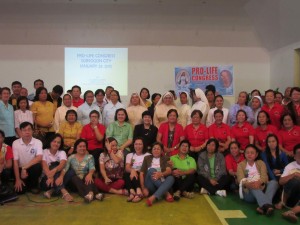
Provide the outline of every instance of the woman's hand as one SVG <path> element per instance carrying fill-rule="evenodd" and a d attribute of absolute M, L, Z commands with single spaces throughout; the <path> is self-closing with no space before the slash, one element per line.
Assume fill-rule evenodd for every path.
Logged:
<path fill-rule="evenodd" d="M 112 182 L 111 179 L 110 180 L 107 176 L 106 178 L 104 178 L 106 184 L 108 184 Z"/>
<path fill-rule="evenodd" d="M 211 185 L 215 186 L 219 183 L 214 179 L 210 179 L 210 181 Z"/>
<path fill-rule="evenodd" d="M 59 176 L 55 181 L 56 186 L 59 186 L 63 184 L 63 177 Z"/>
<path fill-rule="evenodd" d="M 182 171 L 177 169 L 175 170 L 173 170 L 172 173 L 173 176 L 178 177 L 182 176 Z"/>
<path fill-rule="evenodd" d="M 163 178 L 163 176 L 162 172 L 154 172 L 152 175 L 152 179 L 155 180 L 157 180 L 161 178 L 162 176 Z"/>
<path fill-rule="evenodd" d="M 138 179 L 138 175 L 136 171 L 137 170 L 131 169 L 130 176 L 130 180 L 133 180 L 134 176 L 137 180 Z"/>
<path fill-rule="evenodd" d="M 148 197 L 149 193 L 149 190 L 146 188 L 142 188 L 142 192 L 145 197 Z"/>
<path fill-rule="evenodd" d="M 53 187 L 54 183 L 54 181 L 53 177 L 49 178 L 48 178 L 46 182 L 47 186 L 49 187 Z"/>
<path fill-rule="evenodd" d="M 92 176 L 92 174 L 88 173 L 90 174 L 86 175 L 85 179 L 85 183 L 86 185 L 90 184 L 94 182 Z"/>
<path fill-rule="evenodd" d="M 55 174 L 57 171 L 57 169 L 55 168 L 51 170 L 49 170 L 47 177 L 49 178 L 53 178 Z"/>

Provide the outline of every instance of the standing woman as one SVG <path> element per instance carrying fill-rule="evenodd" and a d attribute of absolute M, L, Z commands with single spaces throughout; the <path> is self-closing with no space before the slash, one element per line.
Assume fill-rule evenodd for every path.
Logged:
<path fill-rule="evenodd" d="M 257 160 L 259 152 L 255 145 L 250 144 L 246 147 L 245 152 L 245 161 L 238 164 L 237 175 L 237 179 L 240 185 L 240 198 L 245 200 L 247 202 L 257 202 L 259 207 L 255 210 L 260 214 L 264 214 L 269 215 L 273 214 L 274 210 L 272 203 L 273 198 L 278 188 L 278 183 L 274 180 L 269 181 L 266 167 L 265 163 L 261 160 Z"/>
<path fill-rule="evenodd" d="M 1 90 L 1 97 L 2 97 L 0 101 L 0 129 L 4 131 L 6 135 L 6 137 L 4 141 L 7 145 L 12 146 L 13 141 L 17 138 L 15 136 L 14 115 L 14 110 L 11 104 L 8 103 L 9 99 L 11 93 L 9 88 L 5 87 L 4 86 Z"/>
<path fill-rule="evenodd" d="M 174 200 L 172 196 L 169 191 L 174 183 L 174 177 L 170 174 L 172 174 L 172 170 L 168 163 L 169 159 L 167 156 L 162 156 L 163 150 L 163 146 L 161 143 L 155 142 L 152 148 L 152 155 L 146 156 L 143 161 L 142 167 L 140 173 L 140 182 L 142 191 L 144 196 L 148 198 L 146 202 L 147 206 L 152 206 L 153 202 L 160 199 L 165 195 L 165 199 L 169 202 L 173 202 Z"/>
<path fill-rule="evenodd" d="M 90 112 L 94 110 L 98 111 L 99 113 L 99 119 L 98 117 L 99 123 L 102 123 L 102 116 L 101 112 L 99 108 L 96 104 L 93 103 L 94 99 L 94 93 L 91 91 L 89 90 L 84 93 L 84 102 L 83 104 L 79 106 L 77 110 L 78 120 L 83 126 L 89 124 L 90 122 Z"/>
<path fill-rule="evenodd" d="M 161 94 L 157 93 L 153 93 L 155 94 L 152 94 L 151 99 L 152 103 L 150 107 L 148 107 L 148 109 L 152 118 L 153 118 L 154 114 L 154 110 L 156 105 L 160 99 L 161 98 Z"/>
<path fill-rule="evenodd" d="M 133 128 L 137 125 L 142 123 L 142 113 L 147 110 L 147 109 L 144 104 L 144 103 L 137 93 L 133 93 L 131 96 L 130 101 L 126 109 L 128 115 L 129 121 L 129 122 Z"/>
<path fill-rule="evenodd" d="M 86 202 L 89 203 L 95 199 L 99 200 L 103 200 L 103 194 L 99 193 L 94 183 L 93 178 L 93 174 L 95 171 L 95 164 L 94 159 L 92 155 L 88 154 L 88 145 L 86 140 L 82 139 L 78 139 L 74 145 L 74 151 L 77 153 L 70 156 L 67 161 L 66 167 L 62 171 L 60 176 L 63 178 L 66 173 L 66 180 L 70 179 L 71 183 L 75 186 L 80 196 L 83 197 Z"/>
<path fill-rule="evenodd" d="M 187 92 L 181 92 L 180 95 L 180 103 L 178 107 L 178 112 L 179 116 L 178 119 L 178 123 L 182 125 L 184 129 L 187 126 L 189 119 L 190 114 L 191 106 L 189 105 L 188 94 Z"/>
<path fill-rule="evenodd" d="M 300 127 L 295 125 L 296 124 L 296 120 L 295 119 L 291 114 L 287 113 L 281 117 L 281 121 L 282 127 L 278 132 L 278 136 L 280 145 L 280 149 L 287 155 L 290 162 L 294 160 L 294 156 L 293 151 L 294 146 L 299 143 L 300 137 Z"/>
<path fill-rule="evenodd" d="M 241 147 L 241 151 L 244 151 L 247 145 L 250 144 L 254 144 L 254 137 L 255 131 L 252 125 L 248 122 L 247 121 L 247 115 L 245 111 L 243 110 L 238 110 L 237 114 L 236 115 L 236 123 L 231 129 L 231 133 L 232 141 L 236 141 L 240 143 Z"/>
<path fill-rule="evenodd" d="M 206 194 L 217 195 L 222 197 L 226 197 L 226 188 L 229 183 L 229 178 L 227 175 L 224 156 L 218 152 L 218 141 L 213 138 L 207 141 L 206 146 L 206 151 L 200 153 L 197 163 L 198 170 L 197 172 L 198 174 L 197 179 L 198 183 L 201 188 L 201 194 Z"/>
<path fill-rule="evenodd" d="M 208 128 L 209 132 L 209 138 L 214 138 L 218 140 L 219 144 L 219 146 L 218 151 L 224 154 L 227 153 L 224 151 L 228 150 L 229 144 L 231 141 L 230 131 L 230 127 L 227 124 L 223 123 L 223 111 L 218 109 L 214 111 L 214 118 L 215 122 Z"/>
<path fill-rule="evenodd" d="M 203 91 L 199 88 L 197 88 L 193 93 L 193 99 L 195 103 L 193 105 L 191 111 L 192 113 L 195 110 L 200 110 L 202 112 L 202 116 L 201 120 L 202 124 L 206 124 L 206 120 L 208 112 L 210 108 L 208 101 Z M 191 122 L 190 120 L 189 123 Z"/>
<path fill-rule="evenodd" d="M 99 160 L 102 178 L 96 178 L 95 183 L 98 189 L 107 193 L 112 193 L 122 195 L 128 195 L 128 192 L 124 189 L 123 189 L 125 182 L 123 179 L 124 169 L 123 152 L 120 150 L 118 150 L 118 144 L 115 138 L 110 137 L 106 139 L 105 145 L 105 149 L 103 153 L 101 153 Z"/>
<path fill-rule="evenodd" d="M 125 184 L 127 191 L 128 189 L 129 196 L 127 200 L 129 202 L 138 202 L 142 200 L 143 196 L 143 194 L 140 185 L 140 181 L 139 176 L 143 161 L 145 156 L 150 155 L 145 147 L 143 139 L 139 137 L 135 139 L 133 144 L 134 148 L 134 152 L 130 153 L 126 156 L 125 179 Z"/>
<path fill-rule="evenodd" d="M 54 106 L 52 102 L 48 101 L 47 100 L 47 89 L 43 87 L 39 87 L 36 91 L 35 100 L 31 107 L 31 111 L 33 112 L 35 125 L 35 129 L 39 131 L 44 134 L 44 137 L 40 136 L 42 142 L 43 142 L 48 139 L 48 138 L 54 134 L 54 126 L 53 128 L 54 122 Z"/>
<path fill-rule="evenodd" d="M 173 94 L 170 92 L 166 92 L 160 99 L 155 107 L 154 115 L 153 120 L 154 124 L 158 129 L 162 123 L 167 121 L 167 113 L 170 109 L 174 109 L 177 110 Z"/>
<path fill-rule="evenodd" d="M 62 100 L 62 105 L 56 109 L 58 110 L 55 111 L 54 122 L 54 128 L 56 132 L 58 132 L 61 124 L 65 122 L 66 120 L 66 112 L 69 110 L 73 110 L 77 111 L 77 109 L 76 107 L 72 105 L 72 97 L 71 95 L 67 93 L 68 94 L 64 94 Z"/>
<path fill-rule="evenodd" d="M 107 103 L 104 99 L 105 97 L 105 93 L 103 89 L 97 89 L 95 92 L 95 96 L 96 100 L 95 105 L 97 105 L 98 106 L 101 113 L 103 113 L 103 110 L 104 108 Z"/>
<path fill-rule="evenodd" d="M 176 155 L 178 152 L 178 148 L 181 141 L 184 140 L 184 134 L 183 127 L 179 124 L 177 122 L 178 115 L 177 110 L 173 109 L 170 109 L 167 113 L 168 122 L 165 122 L 161 124 L 158 130 L 157 138 L 157 142 L 162 143 L 164 146 L 164 152 L 169 156 Z"/>
<path fill-rule="evenodd" d="M 293 116 L 296 118 L 296 125 L 300 126 L 300 88 L 298 87 L 293 87 L 290 92 L 291 100 L 286 106 L 286 108 L 291 114 Z"/>
<path fill-rule="evenodd" d="M 43 173 L 42 178 L 40 184 L 41 188 L 45 191 L 44 196 L 49 199 L 50 199 L 53 193 L 56 194 L 62 193 L 62 198 L 69 202 L 73 201 L 73 197 L 68 193 L 63 184 L 63 177 L 61 176 L 61 172 L 64 168 L 66 164 L 67 158 L 66 154 L 63 150 L 63 138 L 60 134 L 56 134 L 49 138 L 46 148 L 43 152 L 43 156 L 42 163 Z"/>
<path fill-rule="evenodd" d="M 208 116 L 206 122 L 206 126 L 208 127 L 214 123 L 215 121 L 214 115 L 214 111 L 218 110 L 222 110 L 223 112 L 223 120 L 222 120 L 224 124 L 228 124 L 228 115 L 229 111 L 228 109 L 223 107 L 224 100 L 222 96 L 221 95 L 217 95 L 214 100 L 215 104 L 215 107 L 210 109 L 208 113 Z"/>
<path fill-rule="evenodd" d="M 279 129 L 281 128 L 280 119 L 284 112 L 284 110 L 283 106 L 277 103 L 275 103 L 275 92 L 272 90 L 270 89 L 265 92 L 265 100 L 266 104 L 260 109 L 266 111 L 269 115 L 270 116 L 271 124 L 278 128 Z"/>
<path fill-rule="evenodd" d="M 27 97 L 23 96 L 20 96 L 17 100 L 17 106 L 18 110 L 14 111 L 15 125 L 15 129 L 18 136 L 19 138 L 21 134 L 20 128 L 19 128 L 21 123 L 26 121 L 31 123 L 32 125 L 33 123 L 33 115 L 31 111 L 29 109 L 29 103 Z"/>
<path fill-rule="evenodd" d="M 66 151 L 67 155 L 71 155 L 74 151 L 74 144 L 77 139 L 79 139 L 82 131 L 82 125 L 77 120 L 77 113 L 76 111 L 71 109 L 66 112 L 65 119 L 66 121 L 60 125 L 60 127 L 58 133 L 61 134 L 64 139 L 64 145 L 63 149 Z"/>
<path fill-rule="evenodd" d="M 271 123 L 269 114 L 264 111 L 260 111 L 257 116 L 257 127 L 255 130 L 255 144 L 258 149 L 262 152 L 265 151 L 267 141 L 266 143 L 267 136 L 270 134 L 274 134 L 277 135 L 278 133 L 278 131 L 276 127 L 270 124 Z"/>
<path fill-rule="evenodd" d="M 254 117 L 254 121 L 253 126 L 255 128 L 258 126 L 257 121 L 257 117 L 260 111 L 261 111 L 261 106 L 262 108 L 263 104 L 262 100 L 260 96 L 253 96 L 251 100 L 250 101 L 251 108 L 253 112 Z"/>
<path fill-rule="evenodd" d="M 115 115 L 115 121 L 111 123 L 110 124 L 107 128 L 106 132 L 106 136 L 107 138 L 112 137 L 116 139 L 118 145 L 118 149 L 122 151 L 125 157 L 130 150 L 129 147 L 132 144 L 133 134 L 132 126 L 128 123 L 128 116 L 126 110 L 123 108 L 121 108 L 116 110 Z"/>
<path fill-rule="evenodd" d="M 106 128 L 108 127 L 110 123 L 114 122 L 115 115 L 117 110 L 121 108 L 125 108 L 121 101 L 119 93 L 117 90 L 112 90 L 110 93 L 110 100 L 105 106 L 103 110 L 103 123 Z"/>
<path fill-rule="evenodd" d="M 251 108 L 248 106 L 247 105 L 248 100 L 248 96 L 247 92 L 243 91 L 239 93 L 238 100 L 236 104 L 232 105 L 229 111 L 229 124 L 231 127 L 235 125 L 236 123 L 237 116 L 237 112 L 242 109 L 243 110 L 246 112 L 247 116 L 247 121 L 251 124 L 253 124 L 254 120 L 253 112 Z"/>
<path fill-rule="evenodd" d="M 207 98 L 210 109 L 214 108 L 215 106 L 215 100 L 214 102 L 215 98 L 215 92 L 212 90 L 206 90 L 205 93 L 206 98 Z"/>
<path fill-rule="evenodd" d="M 196 160 L 198 160 L 198 156 L 199 152 L 203 150 L 205 148 L 207 140 L 208 140 L 208 130 L 206 126 L 201 123 L 201 120 L 203 116 L 202 112 L 199 110 L 193 110 L 191 114 L 191 119 L 192 123 L 187 126 L 184 130 L 185 139 L 189 141 L 191 143 L 190 152 L 189 154 Z"/>
<path fill-rule="evenodd" d="M 143 87 L 140 92 L 140 97 L 142 100 L 147 109 L 151 106 L 151 102 L 146 99 L 149 99 L 150 97 L 150 93 L 149 89 L 148 89 L 144 87 Z"/>

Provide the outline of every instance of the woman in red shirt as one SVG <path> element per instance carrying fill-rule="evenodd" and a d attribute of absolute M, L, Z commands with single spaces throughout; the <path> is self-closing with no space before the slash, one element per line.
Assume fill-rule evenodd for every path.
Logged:
<path fill-rule="evenodd" d="M 232 141 L 236 141 L 240 143 L 241 147 L 241 151 L 243 152 L 248 144 L 253 144 L 254 142 L 254 134 L 255 132 L 253 126 L 248 122 L 247 121 L 247 115 L 245 111 L 243 110 L 238 110 L 236 116 L 236 123 L 231 129 L 231 133 Z"/>

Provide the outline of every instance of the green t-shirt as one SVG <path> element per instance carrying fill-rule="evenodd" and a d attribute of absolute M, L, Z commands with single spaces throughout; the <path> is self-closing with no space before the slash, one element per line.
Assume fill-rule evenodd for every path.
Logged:
<path fill-rule="evenodd" d="M 196 163 L 194 159 L 188 155 L 183 159 L 180 158 L 178 154 L 176 155 L 170 157 L 172 158 L 170 158 L 173 163 L 173 168 L 176 168 L 180 170 L 185 171 L 192 169 L 195 169 L 196 171 Z"/>
<path fill-rule="evenodd" d="M 215 176 L 215 169 L 214 171 L 215 167 L 215 156 L 214 154 L 211 158 L 207 158 L 209 159 L 210 169 L 210 174 L 211 178 L 213 178 L 214 180 Z"/>

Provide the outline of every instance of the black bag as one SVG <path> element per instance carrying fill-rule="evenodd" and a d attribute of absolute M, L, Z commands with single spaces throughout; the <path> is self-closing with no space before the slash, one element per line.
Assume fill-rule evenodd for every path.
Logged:
<path fill-rule="evenodd" d="M 18 196 L 9 186 L 3 185 L 0 184 L 0 204 L 3 205 L 5 203 L 17 200 L 18 198 Z"/>

